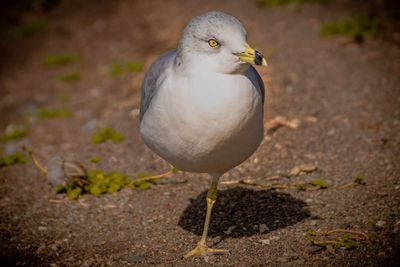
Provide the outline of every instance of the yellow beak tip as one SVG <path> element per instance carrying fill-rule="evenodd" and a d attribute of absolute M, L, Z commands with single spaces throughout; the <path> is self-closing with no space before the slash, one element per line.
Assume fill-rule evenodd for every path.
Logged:
<path fill-rule="evenodd" d="M 262 66 L 268 66 L 267 62 L 266 61 L 264 57 L 262 60 Z"/>
<path fill-rule="evenodd" d="M 234 55 L 238 56 L 241 61 L 252 64 L 260 66 L 267 66 L 267 64 L 266 60 L 263 55 L 254 49 L 250 47 L 246 47 L 244 52 L 238 53 L 234 53 Z"/>

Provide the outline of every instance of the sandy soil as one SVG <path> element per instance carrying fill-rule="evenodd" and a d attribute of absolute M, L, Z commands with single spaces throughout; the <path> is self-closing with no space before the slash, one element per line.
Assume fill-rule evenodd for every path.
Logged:
<path fill-rule="evenodd" d="M 320 22 L 368 9 L 362 6 L 350 7 L 342 2 L 326 6 L 305 5 L 295 8 L 260 8 L 252 1 L 156 1 L 64 1 L 47 15 L 50 27 L 44 32 L 14 40 L 2 41 L 2 59 L 0 79 L 0 125 L 2 132 L 8 124 L 24 124 L 30 129 L 26 140 L 44 161 L 56 155 L 72 158 L 90 167 L 90 156 L 102 156 L 101 169 L 134 173 L 144 171 L 158 173 L 168 169 L 168 164 L 152 153 L 142 142 L 138 133 L 139 88 L 145 72 L 124 74 L 116 78 L 108 72 L 114 60 L 133 60 L 145 62 L 146 68 L 161 53 L 176 46 L 182 29 L 191 17 L 209 10 L 222 10 L 239 18 L 248 30 L 250 42 L 264 51 L 276 51 L 268 58 L 269 68 L 258 69 L 266 84 L 266 122 L 278 116 L 299 120 L 299 128 L 282 127 L 266 132 L 265 139 L 256 153 L 243 164 L 224 175 L 211 225 L 210 242 L 214 247 L 231 249 L 230 255 L 191 259 L 180 258 L 199 241 L 205 212 L 205 196 L 209 181 L 208 175 L 179 173 L 146 191 L 125 189 L 117 193 L 99 196 L 85 195 L 73 202 L 65 195 L 55 193 L 46 177 L 41 176 L 32 163 L 0 168 L 0 261 L 2 266 L 130 266 L 127 256 L 143 256 L 142 265 L 177 266 L 394 266 L 400 262 L 400 166 L 399 162 L 400 148 L 400 52 L 398 44 L 386 38 L 368 39 L 362 44 L 346 43 L 340 38 L 324 39 L 317 36 Z M 310 244 L 305 236 L 308 229 L 332 230 L 339 228 L 365 232 L 370 237 L 353 250 L 318 249 Z M 326 189 L 299 191 L 295 189 L 273 189 L 233 183 L 240 180 L 250 180 L 259 183 L 299 184 L 322 176 L 331 185 Z M 74 113 L 67 119 L 26 119 L 25 112 L 39 105 L 55 108 L 67 107 Z M 113 127 L 125 135 L 123 143 L 90 144 L 90 137 L 93 130 L 105 126 Z M 53 69 L 43 67 L 42 60 L 48 53 L 74 53 L 81 56 L 82 61 Z M 62 84 L 53 77 L 72 70 L 79 70 L 83 79 L 73 84 Z M 303 164 L 314 164 L 318 169 L 311 173 L 289 178 L 285 176 L 292 168 Z M 366 185 L 342 186 L 352 182 L 357 175 L 364 175 Z M 60 102 L 58 95 L 66 92 L 71 96 L 69 102 Z"/>

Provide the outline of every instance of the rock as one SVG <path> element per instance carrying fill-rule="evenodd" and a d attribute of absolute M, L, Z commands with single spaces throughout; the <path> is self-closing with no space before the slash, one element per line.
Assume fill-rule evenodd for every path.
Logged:
<path fill-rule="evenodd" d="M 268 226 L 265 224 L 260 224 L 259 226 L 259 230 L 261 234 L 269 230 Z"/>
<path fill-rule="evenodd" d="M 379 220 L 379 221 L 375 223 L 375 227 L 379 228 L 383 228 L 386 224 L 387 223 L 383 220 Z"/>
<path fill-rule="evenodd" d="M 3 153 L 6 157 L 7 156 L 14 154 L 19 151 L 20 145 L 19 147 L 19 142 L 15 140 L 8 142 L 4 145 L 4 149 Z"/>
<path fill-rule="evenodd" d="M 63 246 L 60 244 L 53 244 L 52 246 L 51 244 L 51 249 L 55 252 L 57 256 L 61 254 L 64 250 Z"/>
<path fill-rule="evenodd" d="M 68 182 L 73 181 L 79 186 L 84 186 L 87 182 L 87 172 L 83 165 L 78 162 L 74 161 L 66 160 L 61 157 L 57 156 L 52 158 L 51 158 L 47 165 L 48 174 L 47 176 L 52 184 L 54 186 L 63 185 Z"/>
<path fill-rule="evenodd" d="M 308 250 L 308 253 L 312 254 L 322 252 L 320 251 L 324 250 L 324 247 L 312 245 Z"/>
<path fill-rule="evenodd" d="M 37 114 L 38 106 L 39 105 L 32 103 L 26 105 L 21 108 L 22 113 L 23 113 L 29 116 L 30 117 L 35 117 Z"/>
<path fill-rule="evenodd" d="M 47 177 L 48 177 L 53 186 L 64 184 L 65 180 L 65 176 L 62 167 L 62 163 L 63 161 L 61 157 L 54 157 L 50 159 L 47 166 L 48 173 Z"/>
<path fill-rule="evenodd" d="M 43 254 L 46 249 L 46 244 L 42 243 L 38 245 L 38 250 L 37 248 L 36 253 L 41 254 L 42 252 Z"/>
<path fill-rule="evenodd" d="M 91 132 L 96 128 L 97 124 L 97 119 L 90 119 L 90 120 L 86 122 L 86 123 L 83 127 L 84 131 L 89 132 Z"/>
<path fill-rule="evenodd" d="M 210 257 L 207 255 L 206 255 L 203 257 L 205 262 L 208 263 L 209 263 Z"/>
<path fill-rule="evenodd" d="M 131 110 L 130 114 L 132 118 L 137 118 L 135 117 L 139 116 L 140 111 L 138 110 L 140 109 L 135 109 Z"/>
<path fill-rule="evenodd" d="M 302 173 L 310 173 L 316 170 L 317 168 L 315 164 L 304 164 L 302 165 L 293 167 L 289 174 L 287 175 L 292 176 L 297 176 Z"/>
<path fill-rule="evenodd" d="M 285 88 L 288 93 L 293 93 L 291 92 L 295 91 L 295 88 L 291 85 L 287 85 L 289 86 L 285 86 L 287 87 Z"/>
<path fill-rule="evenodd" d="M 234 225 L 229 227 L 228 228 L 226 231 L 223 232 L 227 235 L 228 235 L 232 233 L 232 231 L 237 227 Z"/>
<path fill-rule="evenodd" d="M 278 262 L 285 263 L 288 261 L 288 258 L 284 257 L 280 257 L 276 260 L 278 260 Z"/>
<path fill-rule="evenodd" d="M 259 240 L 260 243 L 264 245 L 270 245 L 270 243 L 271 243 L 269 239 L 263 239 Z"/>
<path fill-rule="evenodd" d="M 271 237 L 271 240 L 275 240 L 276 241 L 280 239 L 280 237 L 278 236 L 275 236 Z"/>
<path fill-rule="evenodd" d="M 301 259 L 298 259 L 290 263 L 293 263 L 293 266 L 304 266 L 305 260 Z"/>
<path fill-rule="evenodd" d="M 127 256 L 122 259 L 130 263 L 140 263 L 144 261 L 145 260 L 144 256 L 138 255 L 129 255 L 131 256 Z"/>

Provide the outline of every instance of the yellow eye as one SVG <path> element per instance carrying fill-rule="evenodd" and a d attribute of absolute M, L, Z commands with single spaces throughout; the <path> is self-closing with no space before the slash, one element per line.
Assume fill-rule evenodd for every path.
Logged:
<path fill-rule="evenodd" d="M 212 39 L 208 40 L 208 43 L 210 47 L 215 47 L 219 45 L 219 44 L 215 39 Z"/>

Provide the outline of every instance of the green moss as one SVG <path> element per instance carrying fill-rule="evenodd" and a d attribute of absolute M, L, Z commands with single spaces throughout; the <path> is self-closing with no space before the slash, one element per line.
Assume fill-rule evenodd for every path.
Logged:
<path fill-rule="evenodd" d="M 74 200 L 78 199 L 80 195 L 81 195 L 83 191 L 82 188 L 78 187 L 75 188 L 68 191 L 67 192 L 68 197 L 72 200 Z"/>
<path fill-rule="evenodd" d="M 95 195 L 93 196 L 98 196 L 105 192 L 106 191 L 102 190 L 99 186 L 91 186 L 89 189 L 90 194 Z"/>
<path fill-rule="evenodd" d="M 320 34 L 322 37 L 339 36 L 346 36 L 357 42 L 362 42 L 367 35 L 373 37 L 379 34 L 381 28 L 379 20 L 363 16 L 355 16 L 353 17 L 346 17 L 341 19 L 328 22 L 322 24 L 320 28 Z"/>
<path fill-rule="evenodd" d="M 71 116 L 71 111 L 65 108 L 55 109 L 49 109 L 44 107 L 40 107 L 37 112 L 37 116 L 40 118 L 50 119 L 55 118 L 67 118 Z"/>
<path fill-rule="evenodd" d="M 96 163 L 96 164 L 100 162 L 101 161 L 101 157 L 98 156 L 94 156 L 90 158 L 90 160 L 92 163 Z"/>
<path fill-rule="evenodd" d="M 54 191 L 57 193 L 65 193 L 66 191 L 66 187 L 62 184 L 60 184 L 58 185 L 54 188 Z"/>
<path fill-rule="evenodd" d="M 8 36 L 14 38 L 22 37 L 26 36 L 30 36 L 38 32 L 43 31 L 48 28 L 48 21 L 45 19 L 35 19 L 37 20 L 32 20 L 12 28 L 5 34 Z"/>
<path fill-rule="evenodd" d="M 43 65 L 47 66 L 48 67 L 54 67 L 66 65 L 74 62 L 80 61 L 80 57 L 78 55 L 70 54 L 48 54 L 43 60 Z"/>
<path fill-rule="evenodd" d="M 301 184 L 297 184 L 296 187 L 297 190 L 300 191 L 305 191 L 306 189 L 306 185 L 302 183 Z"/>
<path fill-rule="evenodd" d="M 326 248 L 326 247 L 330 246 L 335 249 L 346 249 L 346 250 L 355 248 L 359 246 L 359 242 L 355 240 L 355 239 L 351 234 L 347 233 L 343 235 L 337 233 L 341 231 L 321 231 L 317 232 L 313 230 L 308 230 L 305 236 L 310 243 L 310 244 Z M 335 235 L 336 236 L 328 237 L 331 235 Z"/>
<path fill-rule="evenodd" d="M 154 175 L 154 174 L 146 172 L 140 172 L 136 174 L 136 179 L 133 180 L 130 185 L 132 190 L 137 189 L 146 190 L 150 188 L 151 187 L 150 182 L 146 180 L 146 178 Z"/>
<path fill-rule="evenodd" d="M 139 72 L 143 70 L 144 68 L 144 63 L 140 62 L 127 62 L 125 65 L 126 70 L 130 72 Z"/>
<path fill-rule="evenodd" d="M 151 184 L 147 181 L 146 180 L 138 181 L 133 180 L 129 183 L 129 187 L 133 190 L 139 189 L 144 190 L 146 190 L 150 188 L 151 186 Z"/>
<path fill-rule="evenodd" d="M 105 142 L 109 140 L 113 141 L 114 142 L 120 142 L 124 140 L 124 136 L 120 133 L 116 131 L 109 127 L 106 127 L 101 129 L 97 132 L 92 134 L 91 142 L 94 144 L 97 144 Z"/>
<path fill-rule="evenodd" d="M 107 191 L 108 193 L 112 193 L 120 191 L 124 186 L 124 185 L 117 183 L 111 183 L 108 188 Z"/>
<path fill-rule="evenodd" d="M 315 179 L 309 182 L 310 185 L 315 186 L 319 186 L 319 187 L 324 189 L 329 187 L 329 183 L 326 183 L 328 182 L 322 180 L 322 178 L 319 178 Z"/>
<path fill-rule="evenodd" d="M 26 128 L 24 126 L 12 125 L 8 127 L 7 128 L 4 134 L 3 139 L 4 142 L 8 142 L 14 140 L 20 139 L 26 136 L 28 132 Z"/>
<path fill-rule="evenodd" d="M 27 158 L 20 152 L 18 151 L 14 153 L 9 155 L 0 157 L 0 167 L 13 165 L 16 164 L 24 164 L 27 162 Z"/>
<path fill-rule="evenodd" d="M 365 181 L 363 180 L 365 180 L 365 176 L 361 174 L 357 175 L 354 179 L 354 183 L 359 184 L 365 185 Z"/>
<path fill-rule="evenodd" d="M 289 5 L 294 4 L 301 4 L 305 3 L 312 4 L 325 4 L 329 1 L 327 0 L 256 0 L 256 4 L 259 6 L 274 7 Z"/>
<path fill-rule="evenodd" d="M 126 72 L 139 72 L 143 70 L 144 68 L 144 63 L 140 62 L 114 62 L 111 66 L 110 68 L 111 74 L 115 76 L 119 76 Z"/>
<path fill-rule="evenodd" d="M 106 174 L 100 170 L 92 170 L 88 176 L 89 180 L 89 184 L 86 186 L 86 190 L 92 194 L 96 196 L 100 195 L 104 193 L 113 193 L 119 191 L 129 183 L 128 178 L 125 174 L 117 172 L 113 172 Z"/>
<path fill-rule="evenodd" d="M 81 74 L 77 71 L 73 71 L 66 73 L 56 77 L 56 79 L 60 81 L 61 82 L 68 83 L 72 83 L 76 82 L 81 79 Z"/>
<path fill-rule="evenodd" d="M 308 231 L 307 229 L 306 235 L 305 235 L 307 239 L 308 239 L 311 243 L 316 235 L 317 237 L 317 234 L 314 230 L 310 229 Z"/>
<path fill-rule="evenodd" d="M 115 76 L 119 76 L 123 74 L 124 70 L 123 65 L 120 63 L 113 63 L 111 66 L 111 74 Z"/>
<path fill-rule="evenodd" d="M 146 190 L 150 188 L 150 183 L 146 182 L 142 182 L 138 184 L 138 187 L 142 190 Z"/>
<path fill-rule="evenodd" d="M 77 199 L 82 194 L 87 193 L 91 194 L 95 196 L 99 196 L 106 193 L 112 193 L 117 192 L 123 189 L 124 187 L 129 186 L 132 190 L 137 189 L 145 190 L 149 189 L 151 185 L 148 181 L 144 180 L 133 179 L 123 173 L 113 171 L 115 172 L 105 173 L 103 170 L 95 169 L 87 172 L 87 183 L 84 185 L 72 181 L 64 185 L 60 185 L 55 188 L 57 193 L 66 193 L 70 199 Z M 143 176 L 146 173 L 142 173 Z"/>
<path fill-rule="evenodd" d="M 346 234 L 341 240 L 342 241 L 342 245 L 339 247 L 338 248 L 342 247 L 343 248 L 347 250 L 355 248 L 359 246 L 359 242 L 353 239 L 351 235 Z"/>

